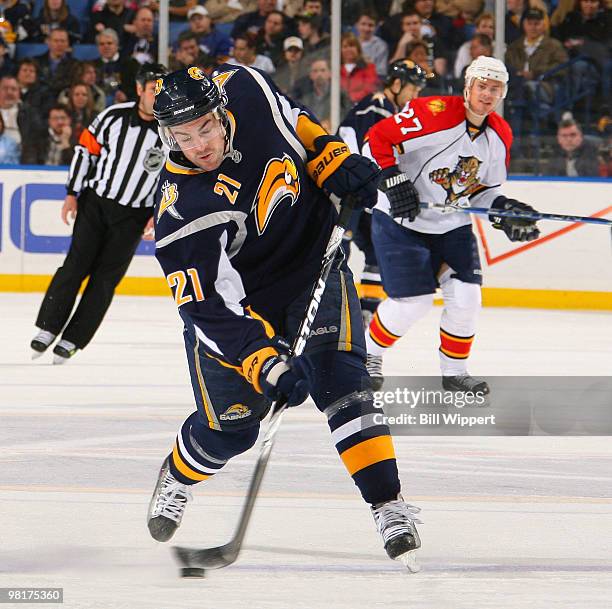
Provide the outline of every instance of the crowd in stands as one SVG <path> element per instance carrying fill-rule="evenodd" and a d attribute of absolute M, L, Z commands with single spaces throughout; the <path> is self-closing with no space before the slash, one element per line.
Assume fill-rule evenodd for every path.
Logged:
<path fill-rule="evenodd" d="M 159 0 L 0 0 L 0 163 L 67 164 L 80 134 L 100 111 L 111 104 L 135 99 L 135 75 L 140 64 L 158 60 Z M 559 128 L 555 147 L 557 156 L 548 169 L 562 175 L 610 175 L 609 153 L 612 127 L 605 104 L 610 95 L 612 23 L 608 0 L 508 0 L 504 26 L 506 44 L 505 61 L 511 77 L 506 109 L 515 132 Z M 257 67 L 269 74 L 281 89 L 311 108 L 328 128 L 330 119 L 330 0 L 170 0 L 171 51 L 169 65 L 172 70 L 196 64 L 209 74 L 222 63 Z M 431 75 L 421 95 L 462 94 L 464 72 L 472 59 L 481 55 L 493 55 L 495 28 L 492 0 L 342 0 L 341 66 L 342 112 L 382 86 L 390 62 L 407 56 Z M 573 116 L 584 119 L 582 127 Z"/>

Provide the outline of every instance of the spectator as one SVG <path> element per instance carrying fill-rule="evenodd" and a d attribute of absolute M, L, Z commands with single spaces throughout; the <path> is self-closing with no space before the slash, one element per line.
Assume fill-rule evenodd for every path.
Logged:
<path fill-rule="evenodd" d="M 0 37 L 0 77 L 5 75 L 14 73 L 14 64 L 11 58 L 10 51 L 5 41 Z"/>
<path fill-rule="evenodd" d="M 8 35 L 7 44 L 22 41 L 31 36 L 35 29 L 34 23 L 31 14 L 30 3 L 19 0 L 4 0 L 2 12 L 5 22 L 2 26 L 3 34 Z"/>
<path fill-rule="evenodd" d="M 131 32 L 126 35 L 124 44 L 122 50 L 124 57 L 129 57 L 133 59 L 140 65 L 147 63 L 152 63 L 157 60 L 158 48 L 158 43 L 157 39 L 154 35 L 154 12 L 146 6 L 137 11 L 133 21 L 129 28 Z"/>
<path fill-rule="evenodd" d="M 436 95 L 448 94 L 443 78 L 435 70 L 432 64 L 428 45 L 424 41 L 420 40 L 408 45 L 406 49 L 406 58 L 411 60 L 425 71 L 427 75 L 427 83 L 425 88 L 419 94 L 420 97 Z"/>
<path fill-rule="evenodd" d="M 377 26 L 377 17 L 373 12 L 363 11 L 359 16 L 355 25 L 357 33 L 357 37 L 361 45 L 362 51 L 365 57 L 375 64 L 377 75 L 382 78 L 387 74 L 387 69 L 389 50 L 387 43 L 374 34 Z"/>
<path fill-rule="evenodd" d="M 210 57 L 203 52 L 198 44 L 198 38 L 197 34 L 188 30 L 181 33 L 178 39 L 176 51 L 170 59 L 169 66 L 171 71 L 175 71 L 181 69 L 191 66 L 199 66 L 209 64 Z"/>
<path fill-rule="evenodd" d="M 44 0 L 40 13 L 34 23 L 36 28 L 35 33 L 32 37 L 34 42 L 43 42 L 48 36 L 53 29 L 61 28 L 67 31 L 69 35 L 70 44 L 72 45 L 80 42 L 82 38 L 81 29 L 78 19 L 71 14 L 68 6 L 65 0 Z"/>
<path fill-rule="evenodd" d="M 275 73 L 275 67 L 271 60 L 267 56 L 257 54 L 256 49 L 255 37 L 252 35 L 244 34 L 236 37 L 234 44 L 233 55 L 227 60 L 227 64 L 258 68 L 270 74 Z"/>
<path fill-rule="evenodd" d="M 70 165 L 74 151 L 73 145 L 71 121 L 68 108 L 60 103 L 50 107 L 48 114 L 48 129 L 37 138 L 29 138 L 24 144 L 20 162 L 25 164 L 57 166 L 62 165 Z"/>
<path fill-rule="evenodd" d="M 257 10 L 243 14 L 236 19 L 231 33 L 231 37 L 236 40 L 238 36 L 249 32 L 256 35 L 263 26 L 266 18 L 269 13 L 276 9 L 276 0 L 257 0 Z"/>
<path fill-rule="evenodd" d="M 67 105 L 70 115 L 72 126 L 72 141 L 75 146 L 78 143 L 82 132 L 89 126 L 96 114 L 94 110 L 94 103 L 90 88 L 82 83 L 78 83 L 70 87 L 67 98 Z"/>
<path fill-rule="evenodd" d="M 96 114 L 102 111 L 106 106 L 106 99 L 102 88 L 97 85 L 97 73 L 93 62 L 83 62 L 76 69 L 73 77 L 72 86 L 79 84 L 85 85 L 88 89 L 93 102 L 93 109 Z M 70 89 L 64 89 L 59 95 L 57 101 L 61 104 L 68 104 Z"/>
<path fill-rule="evenodd" d="M 185 21 L 186 18 L 189 11 L 197 5 L 197 0 L 170 0 L 168 9 L 170 21 Z M 159 10 L 159 4 L 158 0 L 149 0 L 146 5 L 153 11 L 158 12 Z"/>
<path fill-rule="evenodd" d="M 330 114 L 331 102 L 330 94 L 331 90 L 331 71 L 327 60 L 323 59 L 316 59 L 311 65 L 306 85 L 299 88 L 295 91 L 299 96 L 300 101 L 311 110 L 318 119 L 323 127 L 329 132 L 331 132 Z M 351 106 L 350 101 L 344 92 L 341 93 L 341 113 L 343 117 L 347 113 Z"/>
<path fill-rule="evenodd" d="M 205 7 L 197 6 L 189 11 L 188 16 L 190 32 L 197 33 L 198 43 L 203 53 L 211 57 L 217 58 L 219 62 L 225 61 L 230 54 L 232 46 L 232 42 L 229 37 L 219 31 L 215 28 L 210 15 Z"/>
<path fill-rule="evenodd" d="M 331 29 L 331 23 L 329 14 L 324 14 L 323 5 L 323 0 L 305 0 L 302 8 L 301 13 L 319 17 L 322 32 L 329 33 Z"/>
<path fill-rule="evenodd" d="M 546 27 L 543 10 L 531 8 L 524 12 L 522 22 L 523 36 L 508 46 L 505 57 L 505 62 L 509 70 L 511 79 L 511 98 L 520 99 L 526 96 L 533 97 L 538 86 L 537 78 L 549 70 L 567 61 L 569 57 L 560 42 L 544 33 Z M 551 103 L 554 95 L 554 82 L 547 81 L 542 83 L 539 95 L 542 102 Z"/>
<path fill-rule="evenodd" d="M 421 16 L 413 9 L 403 13 L 401 22 L 403 34 L 398 43 L 394 54 L 390 62 L 396 61 L 407 56 L 407 50 L 410 45 L 418 41 L 425 43 L 427 49 L 428 59 L 428 63 L 432 64 L 437 73 L 442 74 L 446 73 L 448 51 L 444 45 L 437 36 L 431 37 L 431 27 L 423 22 Z"/>
<path fill-rule="evenodd" d="M 576 0 L 575 10 L 569 12 L 557 30 L 557 35 L 572 58 L 579 55 L 585 56 L 595 61 L 602 68 L 609 56 L 610 44 L 612 33 L 612 12 L 606 8 L 601 0 Z"/>
<path fill-rule="evenodd" d="M 296 15 L 299 36 L 304 41 L 304 49 L 305 55 L 311 59 L 316 58 L 324 54 L 327 56 L 329 52 L 328 48 L 330 40 L 329 36 L 325 34 L 322 28 L 322 22 L 320 16 L 305 14 Z"/>
<path fill-rule="evenodd" d="M 508 45 L 521 38 L 522 33 L 521 28 L 521 17 L 524 12 L 525 6 L 525 0 L 507 0 L 507 10 L 505 18 L 505 42 Z"/>
<path fill-rule="evenodd" d="M 5 133 L 5 128 L 3 119 L 0 113 L 0 164 L 19 164 L 20 160 L 19 147 L 15 141 L 10 136 Z"/>
<path fill-rule="evenodd" d="M 466 41 L 458 50 L 454 66 L 454 77 L 457 79 L 462 78 L 463 71 L 472 60 L 471 51 L 471 41 Z M 492 13 L 484 12 L 476 20 L 476 34 L 485 34 L 492 41 L 494 40 L 495 28 L 495 19 Z"/>
<path fill-rule="evenodd" d="M 69 38 L 68 32 L 62 28 L 57 28 L 49 32 L 46 42 L 49 50 L 44 54 L 34 58 L 37 62 L 39 66 L 39 74 L 40 80 L 48 85 L 56 97 L 61 90 L 69 86 L 72 79 L 72 73 L 78 64 L 77 60 L 73 59 L 70 51 Z"/>
<path fill-rule="evenodd" d="M 378 85 L 378 79 L 374 64 L 366 62 L 363 57 L 359 41 L 354 34 L 347 32 L 342 35 L 341 40 L 341 86 L 348 96 L 352 103 L 356 103 L 364 97 L 377 89 Z"/>
<path fill-rule="evenodd" d="M 20 147 L 23 140 L 32 137 L 37 137 L 40 127 L 40 121 L 37 117 L 36 113 L 26 104 L 21 101 L 19 84 L 14 76 L 8 75 L 0 78 L 0 114 L 2 115 L 5 131 Z"/>
<path fill-rule="evenodd" d="M 453 87 L 456 94 L 461 94 L 464 88 L 465 78 L 465 73 L 469 64 L 480 56 L 493 57 L 493 44 L 491 39 L 488 35 L 480 33 L 476 33 L 472 39 L 466 43 L 469 45 L 469 60 L 463 67 L 461 72 L 454 82 Z"/>
<path fill-rule="evenodd" d="M 414 9 L 421 17 L 424 26 L 429 26 L 429 32 L 423 31 L 423 36 L 427 35 L 432 38 L 436 36 L 441 40 L 446 41 L 448 45 L 453 39 L 453 25 L 452 20 L 448 17 L 439 13 L 434 10 L 434 0 L 414 0 Z"/>
<path fill-rule="evenodd" d="M 103 30 L 96 35 L 96 43 L 100 57 L 92 62 L 97 72 L 97 84 L 103 91 L 105 95 L 105 105 L 108 106 L 117 103 L 121 103 L 127 101 L 127 96 L 122 88 L 122 83 L 125 77 L 124 74 L 126 67 L 125 62 L 121 59 L 119 51 L 119 37 L 116 31 L 110 28 Z"/>
<path fill-rule="evenodd" d="M 54 103 L 54 96 L 48 87 L 40 82 L 38 76 L 38 66 L 35 60 L 27 58 L 20 60 L 16 76 L 20 91 L 20 96 L 21 100 L 40 116 L 45 116 L 49 107 Z"/>
<path fill-rule="evenodd" d="M 240 1 L 241 0 L 206 0 L 206 9 L 208 14 L 214 23 L 232 23 L 245 11 Z"/>
<path fill-rule="evenodd" d="M 590 142 L 585 140 L 581 128 L 572 117 L 561 121 L 558 126 L 557 135 L 557 141 L 558 147 L 550 163 L 548 173 L 554 176 L 567 176 L 571 177 L 584 176 L 599 176 L 598 148 Z"/>
<path fill-rule="evenodd" d="M 122 47 L 127 35 L 126 26 L 132 23 L 135 15 L 134 11 L 129 9 L 125 8 L 124 0 L 106 0 L 106 4 L 101 11 L 92 13 L 91 28 L 89 38 L 92 43 L 97 34 L 108 28 L 115 30 L 119 38 L 120 47 Z"/>
<path fill-rule="evenodd" d="M 285 39 L 283 44 L 284 52 L 275 76 L 274 80 L 277 86 L 287 95 L 291 95 L 294 88 L 299 80 L 305 77 L 308 71 L 308 67 L 304 58 L 304 50 L 303 41 L 298 36 L 292 36 Z"/>
<path fill-rule="evenodd" d="M 285 36 L 285 17 L 283 13 L 274 9 L 267 16 L 263 27 L 259 32 L 256 39 L 257 52 L 270 58 L 275 66 L 277 66 L 283 53 L 283 40 Z"/>

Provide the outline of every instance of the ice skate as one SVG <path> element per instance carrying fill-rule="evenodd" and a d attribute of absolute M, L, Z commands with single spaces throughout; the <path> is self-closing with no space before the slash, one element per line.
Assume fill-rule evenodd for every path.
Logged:
<path fill-rule="evenodd" d="M 44 330 L 40 330 L 37 334 L 32 340 L 30 344 L 31 348 L 33 351 L 32 355 L 32 359 L 36 359 L 42 355 L 48 348 L 52 344 L 56 337 L 56 335 L 48 331 Z"/>
<path fill-rule="evenodd" d="M 442 385 L 445 390 L 452 391 L 458 391 L 470 393 L 479 393 L 483 395 L 488 395 L 490 392 L 490 388 L 487 382 L 483 379 L 472 377 L 468 373 L 455 376 L 442 376 Z"/>
<path fill-rule="evenodd" d="M 385 550 L 390 558 L 402 562 L 412 573 L 420 571 L 420 567 L 416 562 L 416 550 L 420 547 L 421 543 L 415 524 L 422 523 L 416 516 L 420 509 L 404 502 L 403 497 L 399 494 L 397 499 L 372 506 L 371 510 L 379 532 L 383 539 Z"/>
<path fill-rule="evenodd" d="M 58 343 L 53 350 L 54 356 L 53 363 L 56 365 L 60 365 L 66 363 L 69 359 L 75 355 L 78 349 L 75 344 L 63 339 L 58 342 Z"/>
<path fill-rule="evenodd" d="M 180 525 L 187 503 L 193 499 L 190 485 L 184 485 L 174 478 L 169 469 L 168 457 L 162 465 L 154 492 L 149 506 L 148 519 L 148 527 L 151 535 L 156 541 L 165 542 L 172 537 Z"/>
<path fill-rule="evenodd" d="M 380 390 L 384 382 L 384 378 L 382 370 L 382 356 L 369 354 L 368 353 L 366 361 L 366 368 L 371 378 L 370 385 L 373 390 L 376 391 Z"/>

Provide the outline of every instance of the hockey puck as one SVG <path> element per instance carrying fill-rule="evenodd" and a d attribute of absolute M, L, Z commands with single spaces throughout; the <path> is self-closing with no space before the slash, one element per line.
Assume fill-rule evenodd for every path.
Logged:
<path fill-rule="evenodd" d="M 181 577 L 184 578 L 205 578 L 205 569 L 201 568 L 193 567 L 185 567 L 180 569 Z"/>

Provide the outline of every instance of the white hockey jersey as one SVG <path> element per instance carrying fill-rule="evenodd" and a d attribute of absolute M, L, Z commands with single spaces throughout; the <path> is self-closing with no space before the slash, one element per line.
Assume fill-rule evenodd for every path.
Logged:
<path fill-rule="evenodd" d="M 467 206 L 490 207 L 495 198 L 501 194 L 500 187 L 506 179 L 512 135 L 509 124 L 496 113 L 490 114 L 480 129 L 476 130 L 467 123 L 463 97 L 425 97 L 412 100 L 398 113 L 377 123 L 368 132 L 364 149 L 384 169 L 397 165 L 400 171 L 407 174 L 419 192 L 421 202 L 439 207 L 431 209 L 423 209 L 414 222 L 398 218 L 397 222 L 415 231 L 440 234 L 471 223 L 471 215 L 453 209 Z M 389 214 L 389 201 L 381 191 L 375 208 Z"/>

